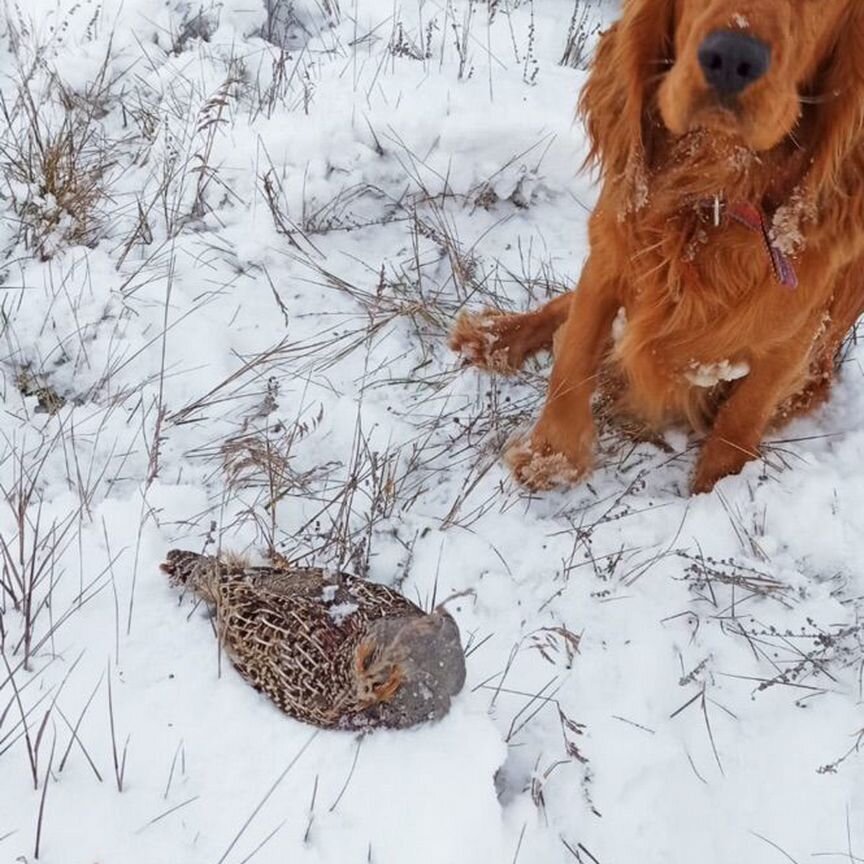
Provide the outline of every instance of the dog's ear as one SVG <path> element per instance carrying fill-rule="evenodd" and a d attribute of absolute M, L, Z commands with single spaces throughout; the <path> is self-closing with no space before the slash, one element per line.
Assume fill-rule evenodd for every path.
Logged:
<path fill-rule="evenodd" d="M 601 37 L 588 80 L 582 92 L 579 106 L 588 130 L 591 148 L 587 162 L 598 164 L 605 178 L 638 184 L 652 159 L 653 142 L 661 123 L 656 102 L 656 94 L 664 74 L 674 63 L 674 0 L 625 0 L 621 19 Z"/>
<path fill-rule="evenodd" d="M 838 32 L 837 41 L 818 76 L 812 91 L 819 104 L 811 132 L 811 163 L 807 175 L 808 195 L 819 210 L 831 201 L 844 200 L 847 208 L 853 198 L 860 200 L 856 231 L 860 231 L 861 219 L 864 215 L 864 119 L 864 4 L 859 0 L 849 0 L 849 11 Z"/>

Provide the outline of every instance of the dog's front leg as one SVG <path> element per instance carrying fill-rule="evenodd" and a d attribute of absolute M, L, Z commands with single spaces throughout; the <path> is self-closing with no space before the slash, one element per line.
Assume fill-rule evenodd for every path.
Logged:
<path fill-rule="evenodd" d="M 574 294 L 568 293 L 557 297 L 538 309 L 523 313 L 503 313 L 497 310 L 487 310 L 477 313 L 462 313 L 457 320 L 450 338 L 450 347 L 463 356 L 465 363 L 503 374 L 512 374 L 520 369 L 528 357 L 542 350 L 551 349 L 556 332 L 565 324 Z"/>
<path fill-rule="evenodd" d="M 791 385 L 802 377 L 807 365 L 807 355 L 790 357 L 788 352 L 779 352 L 752 362 L 748 376 L 740 380 L 727 400 L 719 410 L 711 431 L 702 447 L 691 486 L 694 493 L 710 492 L 717 482 L 727 476 L 739 473 L 748 462 L 760 456 L 760 444 L 782 401 L 789 393 Z"/>
<path fill-rule="evenodd" d="M 575 483 L 591 470 L 596 433 L 591 407 L 591 398 L 596 387 L 599 368 L 610 341 L 612 324 L 620 307 L 620 298 L 615 282 L 600 276 L 596 262 L 589 258 L 570 306 L 568 317 L 555 338 L 555 358 L 546 401 L 541 415 L 530 437 L 511 446 L 506 455 L 506 459 L 516 479 L 531 489 L 545 489 Z"/>

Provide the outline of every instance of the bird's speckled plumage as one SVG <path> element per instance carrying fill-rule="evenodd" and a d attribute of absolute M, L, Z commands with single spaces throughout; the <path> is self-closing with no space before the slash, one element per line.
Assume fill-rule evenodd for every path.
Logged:
<path fill-rule="evenodd" d="M 217 632 L 225 652 L 246 680 L 273 700 L 283 711 L 302 721 L 329 728 L 405 727 L 444 716 L 449 708 L 451 697 L 461 690 L 465 676 L 464 656 L 455 622 L 443 608 L 428 614 L 390 588 L 350 576 L 321 570 L 250 566 L 238 559 L 214 557 L 173 549 L 162 566 L 174 585 L 182 584 L 215 609 Z"/>

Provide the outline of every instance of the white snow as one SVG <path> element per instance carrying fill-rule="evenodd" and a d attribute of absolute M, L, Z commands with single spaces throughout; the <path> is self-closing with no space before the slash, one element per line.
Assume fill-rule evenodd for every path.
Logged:
<path fill-rule="evenodd" d="M 779 434 L 766 456 L 707 496 L 686 497 L 695 448 L 677 445 L 672 453 L 603 436 L 596 474 L 571 492 L 528 497 L 511 485 L 499 458 L 505 440 L 539 412 L 547 367 L 507 380 L 463 369 L 446 348 L 446 332 L 462 308 L 526 308 L 575 283 L 585 254 L 586 219 L 597 191 L 578 169 L 586 147 L 572 113 L 585 73 L 561 65 L 572 1 L 298 0 L 269 27 L 263 2 L 236 0 L 201 5 L 170 0 L 32 0 L 5 4 L 0 26 L 0 93 L 12 119 L 0 129 L 0 539 L 0 862 L 35 861 L 54 863 L 357 864 L 687 864 L 851 862 L 864 858 L 864 726 L 862 609 L 864 605 L 864 396 L 861 347 L 852 345 L 830 405 Z M 170 547 L 260 555 L 270 543 L 291 560 L 367 574 L 428 607 L 446 597 L 468 646 L 468 684 L 443 723 L 400 733 L 318 733 L 287 718 L 239 678 L 218 651 L 207 614 L 171 587 L 157 566 Z M 56 189 L 14 166 L 38 140 L 56 142 L 70 110 L 79 142 L 74 176 L 97 178 L 90 210 L 66 205 Z M 52 415 L 39 388 L 66 400 Z M 255 33 L 284 39 L 285 52 Z"/>
<path fill-rule="evenodd" d="M 627 330 L 628 320 L 626 308 L 621 307 L 618 312 L 612 326 L 612 333 L 613 341 L 617 346 L 624 338 Z"/>
<path fill-rule="evenodd" d="M 357 611 L 359 607 L 356 603 L 344 602 L 346 603 L 335 604 L 331 605 L 327 610 L 330 617 L 335 623 L 341 625 L 345 619 Z"/>
<path fill-rule="evenodd" d="M 722 382 L 730 382 L 746 377 L 750 371 L 749 364 L 743 361 L 739 362 L 733 362 L 726 359 L 711 363 L 700 363 L 694 360 L 684 375 L 690 383 L 697 387 L 704 388 L 711 388 Z"/>

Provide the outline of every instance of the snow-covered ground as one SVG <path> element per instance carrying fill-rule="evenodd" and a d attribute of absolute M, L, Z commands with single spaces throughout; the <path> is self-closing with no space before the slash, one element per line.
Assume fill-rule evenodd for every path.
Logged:
<path fill-rule="evenodd" d="M 832 402 L 816 416 L 785 431 L 763 461 L 697 499 L 685 495 L 694 443 L 670 434 L 665 450 L 606 434 L 603 465 L 580 490 L 532 498 L 513 488 L 498 458 L 503 441 L 539 409 L 547 360 L 513 381 L 461 370 L 446 348 L 446 330 L 462 307 L 524 308 L 574 283 L 584 256 L 586 217 L 596 190 L 578 169 L 585 145 L 572 113 L 584 75 L 579 58 L 609 7 L 577 3 L 575 63 L 562 66 L 575 0 L 297 0 L 267 9 L 255 0 L 200 4 L 163 0 L 8 0 L 0 27 L 0 273 L 0 862 L 214 864 L 321 862 L 392 864 L 717 864 L 864 860 L 864 567 L 864 350 L 852 346 Z M 221 663 L 208 618 L 170 589 L 157 564 L 173 546 L 260 554 L 271 546 L 292 559 L 345 568 L 393 585 L 427 605 L 448 596 L 468 647 L 468 684 L 444 723 L 401 733 L 320 733 L 286 718 Z"/>

